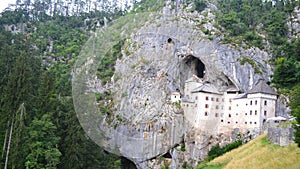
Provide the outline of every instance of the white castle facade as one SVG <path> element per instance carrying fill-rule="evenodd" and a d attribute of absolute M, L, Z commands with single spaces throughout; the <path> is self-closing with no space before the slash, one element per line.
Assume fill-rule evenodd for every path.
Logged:
<path fill-rule="evenodd" d="M 231 132 L 234 128 L 238 128 L 242 132 L 249 130 L 255 130 L 262 132 L 263 127 L 267 119 L 275 117 L 275 109 L 278 95 L 271 87 L 261 80 L 248 91 L 242 94 L 236 86 L 231 86 L 225 89 L 219 89 L 209 82 L 204 82 L 200 79 L 196 77 L 193 77 L 185 82 L 184 96 L 181 99 L 181 106 L 183 109 L 185 118 L 189 121 L 191 125 L 204 130 L 208 132 L 212 132 L 216 134 Z"/>

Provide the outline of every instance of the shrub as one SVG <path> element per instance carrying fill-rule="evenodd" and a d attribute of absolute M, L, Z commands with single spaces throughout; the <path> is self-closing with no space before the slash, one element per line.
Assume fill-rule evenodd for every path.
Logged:
<path fill-rule="evenodd" d="M 236 141 L 227 145 L 226 146 L 221 148 L 219 145 L 213 146 L 209 152 L 208 153 L 207 161 L 210 161 L 217 157 L 222 155 L 226 153 L 227 152 L 231 151 L 231 150 L 236 148 L 240 146 L 241 144 L 242 146 L 242 140 L 237 140 L 239 141 Z"/>

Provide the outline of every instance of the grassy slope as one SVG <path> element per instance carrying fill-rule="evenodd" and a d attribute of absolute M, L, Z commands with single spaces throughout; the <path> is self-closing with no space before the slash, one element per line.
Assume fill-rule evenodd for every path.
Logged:
<path fill-rule="evenodd" d="M 224 169 L 279 169 L 300 169 L 300 148 L 297 147 L 295 143 L 285 147 L 281 147 L 278 145 L 270 144 L 266 139 L 266 135 L 262 135 L 257 138 L 244 145 L 221 156 L 215 159 L 208 163 L 208 165 L 222 165 L 227 164 Z"/>

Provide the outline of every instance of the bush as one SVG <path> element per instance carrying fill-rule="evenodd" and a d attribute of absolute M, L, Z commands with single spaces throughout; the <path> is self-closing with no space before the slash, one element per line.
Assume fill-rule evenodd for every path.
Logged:
<path fill-rule="evenodd" d="M 203 0 L 195 0 L 194 4 L 195 2 L 195 10 L 199 12 L 199 13 L 203 11 L 207 6 L 206 2 Z"/>
<path fill-rule="evenodd" d="M 222 155 L 226 153 L 227 152 L 231 151 L 231 150 L 236 148 L 240 146 L 241 144 L 242 146 L 242 141 L 240 140 L 234 142 L 229 144 L 222 148 L 218 145 L 212 147 L 210 151 L 208 153 L 207 161 L 210 161 L 217 157 Z"/>

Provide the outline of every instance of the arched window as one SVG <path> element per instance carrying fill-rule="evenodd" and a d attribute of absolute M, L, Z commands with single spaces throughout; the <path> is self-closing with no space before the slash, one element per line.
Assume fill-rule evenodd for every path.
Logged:
<path fill-rule="evenodd" d="M 208 116 L 208 112 L 205 112 L 204 115 L 207 116 Z"/>

